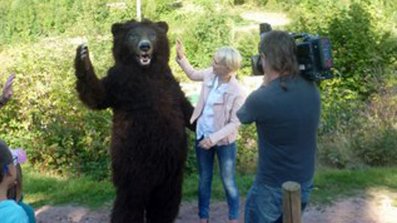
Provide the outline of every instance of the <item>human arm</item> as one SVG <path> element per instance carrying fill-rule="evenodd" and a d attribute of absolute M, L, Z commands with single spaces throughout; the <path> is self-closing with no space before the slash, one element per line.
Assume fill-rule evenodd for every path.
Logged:
<path fill-rule="evenodd" d="M 197 70 L 192 67 L 190 63 L 186 57 L 182 41 L 178 40 L 176 42 L 176 55 L 177 53 L 176 61 L 181 68 L 188 77 L 190 79 L 194 81 L 203 81 L 205 73 L 208 73 L 208 69 L 202 70 Z"/>
<path fill-rule="evenodd" d="M 11 74 L 8 78 L 5 84 L 3 89 L 2 94 L 0 97 L 0 108 L 4 106 L 9 100 L 11 97 L 13 93 L 12 88 L 13 81 L 15 77 L 15 74 Z"/>
<path fill-rule="evenodd" d="M 256 101 L 255 98 L 255 92 L 254 92 L 250 94 L 244 103 L 241 107 L 237 112 L 236 114 L 240 122 L 244 124 L 249 124 L 255 121 L 256 121 L 256 112 L 258 112 L 255 108 Z"/>
<path fill-rule="evenodd" d="M 236 114 L 237 110 L 241 107 L 244 102 L 245 98 L 245 95 L 241 93 L 234 99 L 233 103 L 232 108 L 230 111 L 230 115 L 229 122 L 220 129 L 217 131 L 209 135 L 209 137 L 208 137 L 210 141 L 212 146 L 218 143 L 219 141 L 236 131 L 240 125 L 241 124 Z"/>

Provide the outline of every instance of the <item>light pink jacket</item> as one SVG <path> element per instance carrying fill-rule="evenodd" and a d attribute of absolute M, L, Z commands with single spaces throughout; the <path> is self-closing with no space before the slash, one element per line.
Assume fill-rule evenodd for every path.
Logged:
<path fill-rule="evenodd" d="M 210 135 L 209 137 L 213 144 L 224 145 L 232 143 L 237 140 L 238 129 L 240 122 L 236 115 L 237 110 L 241 107 L 245 99 L 245 94 L 234 76 L 232 76 L 228 84 L 229 85 L 222 98 L 222 99 L 214 104 L 214 124 L 215 132 Z M 190 79 L 194 81 L 203 81 L 200 96 L 191 118 L 189 122 L 193 123 L 202 114 L 207 98 L 214 82 L 215 75 L 211 67 L 204 70 L 195 70 L 190 64 L 186 58 L 177 59 L 177 62 Z"/>

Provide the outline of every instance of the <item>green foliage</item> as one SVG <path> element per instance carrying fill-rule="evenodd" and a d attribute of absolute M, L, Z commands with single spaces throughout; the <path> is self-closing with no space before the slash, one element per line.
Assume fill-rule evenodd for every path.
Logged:
<path fill-rule="evenodd" d="M 350 145 L 351 145 L 351 137 L 350 133 L 333 132 L 335 133 L 331 133 L 323 135 L 319 138 L 318 152 L 317 156 L 319 161 L 319 166 L 324 166 L 340 168 L 340 169 L 345 168 L 355 168 L 360 166 L 360 162 L 352 153 Z"/>
<path fill-rule="evenodd" d="M 396 59 L 397 42 L 390 32 L 390 24 L 387 20 L 386 14 L 379 13 L 378 6 L 375 2 L 370 3 L 367 1 L 355 1 L 349 4 L 339 2 L 323 1 L 318 2 L 308 1 L 299 1 L 299 7 L 295 7 L 291 13 L 295 20 L 289 29 L 298 32 L 305 32 L 329 37 L 332 43 L 335 70 L 334 68 L 334 73 L 336 77 L 332 80 L 322 82 L 320 86 L 322 91 L 323 113 L 322 119 L 323 125 L 322 131 L 325 133 L 335 130 L 346 125 L 354 115 L 354 111 L 359 108 L 363 101 L 367 100 L 371 95 L 377 91 L 377 82 L 383 80 L 387 69 Z"/>
<path fill-rule="evenodd" d="M 4 139 L 13 147 L 25 147 L 28 153 L 30 161 L 38 168 L 55 171 L 65 174 L 75 175 L 86 174 L 101 179 L 109 175 L 107 148 L 109 144 L 111 115 L 109 111 L 92 113 L 80 103 L 74 89 L 75 78 L 73 72 L 72 58 L 74 58 L 74 50 L 69 50 L 60 46 L 60 41 L 46 41 L 47 48 L 42 48 L 42 44 L 21 46 L 18 52 L 14 52 L 17 59 L 9 70 L 17 74 L 14 87 L 15 95 L 8 105 L 0 112 L 1 128 L 7 130 L 0 133 L 0 137 Z M 70 44 L 63 41 L 65 45 Z M 55 53 L 54 49 L 59 51 Z"/>
<path fill-rule="evenodd" d="M 244 125 L 240 127 L 237 143 L 238 143 L 237 168 L 238 172 L 243 173 L 251 173 L 255 172 L 257 163 L 258 152 L 258 148 L 256 138 L 257 140 L 257 134 L 255 125 L 251 124 L 252 125 Z"/>
<path fill-rule="evenodd" d="M 319 154 L 320 164 L 341 168 L 355 168 L 367 165 L 373 166 L 392 165 L 396 165 L 397 155 L 397 117 L 395 113 L 397 110 L 397 93 L 395 87 L 378 87 L 380 93 L 372 96 L 370 101 L 355 111 L 354 116 L 350 119 L 349 123 L 337 123 L 342 126 L 338 128 L 338 131 L 334 131 L 320 136 Z"/>
<path fill-rule="evenodd" d="M 257 48 L 259 41 L 259 36 L 260 38 L 259 31 L 257 32 L 237 32 L 235 36 L 234 43 L 236 48 L 240 53 L 243 59 L 242 61 L 241 68 L 238 74 L 243 76 L 245 75 L 249 75 L 252 73 L 251 60 L 250 61 L 251 56 L 258 54 L 258 50 Z M 252 47 L 247 47 L 247 46 L 251 46 Z"/>
<path fill-rule="evenodd" d="M 386 66 L 390 64 L 392 58 L 394 53 L 397 48 L 397 44 L 392 45 L 386 44 L 391 33 L 383 28 L 379 19 L 372 15 L 373 6 L 364 4 L 353 3 L 347 11 L 342 11 L 336 14 L 334 19 L 332 19 L 328 29 L 328 33 L 333 42 L 335 49 L 335 62 L 337 71 L 342 74 L 345 80 L 341 86 L 351 90 L 366 98 L 375 91 L 375 85 L 372 78 L 376 76 L 382 75 Z M 343 58 L 339 55 L 345 55 Z"/>
<path fill-rule="evenodd" d="M 185 33 L 185 36 L 183 37 L 185 46 L 187 50 L 187 56 L 192 65 L 196 67 L 207 67 L 211 65 L 213 55 L 216 50 L 221 46 L 230 45 L 233 39 L 233 33 L 231 32 L 233 25 L 233 21 L 231 17 L 226 14 L 212 14 L 215 12 L 209 12 L 201 16 L 196 19 L 197 23 L 193 26 L 189 27 L 190 31 Z"/>
<path fill-rule="evenodd" d="M 41 38 L 53 35 L 78 35 L 107 33 L 110 29 L 110 25 L 116 22 L 124 20 L 131 19 L 133 15 L 135 5 L 130 1 L 119 1 L 120 6 L 110 4 L 105 0 L 80 1 L 78 0 L 46 0 L 42 1 L 32 0 L 17 1 L 11 0 L 2 0 L 0 3 L 0 16 L 1 14 L 0 26 L 1 30 L 0 35 L 0 45 L 10 43 L 24 41 L 36 41 Z"/>
<path fill-rule="evenodd" d="M 397 94 L 396 89 L 382 89 L 381 94 L 374 96 L 364 113 L 363 117 L 366 117 L 366 120 L 362 120 L 361 128 L 355 130 L 354 133 L 352 143 L 352 152 L 366 164 L 373 166 L 392 165 L 396 165 L 397 155 L 397 117 L 396 113 L 397 109 Z"/>
<path fill-rule="evenodd" d="M 147 18 L 151 18 L 153 20 L 160 20 L 172 15 L 175 11 L 177 9 L 181 7 L 183 3 L 170 0 L 162 1 L 150 0 L 148 1 L 142 1 L 143 15 L 143 17 Z"/>
<path fill-rule="evenodd" d="M 397 157 L 397 144 L 396 140 L 397 134 L 397 130 L 393 128 L 386 129 L 379 129 L 382 131 L 375 131 L 372 129 L 364 129 L 368 131 L 360 131 L 357 135 L 353 142 L 352 148 L 356 155 L 365 163 L 372 166 L 380 166 L 395 165 Z"/>
<path fill-rule="evenodd" d="M 236 29 L 237 26 L 247 26 L 253 23 L 240 17 L 239 13 L 248 8 L 262 10 L 272 7 L 279 9 L 281 5 L 290 12 L 293 24 L 283 29 L 288 31 L 314 33 L 329 37 L 333 45 L 336 78 L 320 83 L 322 99 L 322 117 L 319 141 L 319 158 L 322 163 L 341 168 L 395 163 L 396 134 L 395 119 L 391 114 L 380 120 L 380 113 L 389 109 L 397 110 L 394 104 L 396 80 L 397 20 L 397 4 L 393 1 L 353 1 L 265 0 L 224 1 L 201 0 L 177 1 L 167 0 L 143 1 L 142 10 L 143 16 L 155 20 L 164 20 L 170 25 L 169 34 L 171 49 L 171 68 L 180 80 L 185 77 L 173 60 L 175 56 L 174 42 L 177 37 L 182 39 L 191 63 L 198 68 L 210 67 L 213 54 L 217 48 L 226 45 L 237 47 L 244 59 L 239 75 L 251 74 L 250 56 L 257 54 L 258 32 L 247 29 Z M 12 72 L 17 73 L 13 99 L 0 111 L 0 137 L 6 140 L 12 147 L 25 147 L 28 151 L 30 160 L 34 168 L 72 176 L 87 175 L 96 179 L 106 179 L 109 175 L 109 160 L 108 149 L 110 141 L 111 111 L 93 112 L 81 104 L 74 89 L 73 60 L 77 44 L 87 40 L 97 73 L 102 77 L 113 62 L 111 51 L 111 38 L 110 28 L 113 23 L 135 18 L 135 1 L 123 1 L 111 2 L 103 0 L 82 1 L 74 0 L 1 0 L 0 5 L 0 83 L 4 83 L 7 75 Z M 251 125 L 241 127 L 238 142 L 238 171 L 245 173 L 255 172 L 257 151 L 255 126 Z M 198 171 L 193 148 L 194 136 L 189 132 L 189 152 L 185 174 L 190 175 Z"/>

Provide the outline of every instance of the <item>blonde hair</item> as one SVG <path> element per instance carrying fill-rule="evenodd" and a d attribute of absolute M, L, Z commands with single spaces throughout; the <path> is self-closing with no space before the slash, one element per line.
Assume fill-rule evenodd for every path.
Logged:
<path fill-rule="evenodd" d="M 234 48 L 230 47 L 220 47 L 216 52 L 214 56 L 214 59 L 219 63 L 225 65 L 228 69 L 232 71 L 236 71 L 240 68 L 241 64 L 242 58 L 239 52 L 239 51 Z"/>

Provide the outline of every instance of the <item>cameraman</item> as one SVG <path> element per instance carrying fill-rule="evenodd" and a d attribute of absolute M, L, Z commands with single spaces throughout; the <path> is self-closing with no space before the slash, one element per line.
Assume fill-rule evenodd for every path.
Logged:
<path fill-rule="evenodd" d="M 288 33 L 280 31 L 270 31 L 262 37 L 259 48 L 264 77 L 262 86 L 250 94 L 242 107 L 236 114 L 243 124 L 255 122 L 258 136 L 259 157 L 256 178 L 247 196 L 245 214 L 245 223 L 269 223 L 282 222 L 282 184 L 287 181 L 294 181 L 301 184 L 301 191 L 302 211 L 305 207 L 312 189 L 315 163 L 316 143 L 316 134 L 319 123 L 320 111 L 320 99 L 319 92 L 314 82 L 304 79 L 299 73 L 296 51 L 296 45 L 294 40 Z"/>

